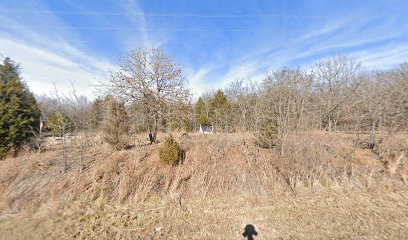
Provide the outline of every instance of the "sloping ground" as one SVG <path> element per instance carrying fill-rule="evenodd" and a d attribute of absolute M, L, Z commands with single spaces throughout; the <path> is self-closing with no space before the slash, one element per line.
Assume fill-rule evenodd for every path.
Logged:
<path fill-rule="evenodd" d="M 31 215 L 24 215 L 0 221 L 0 239 L 160 239 L 243 239 L 244 225 L 249 224 L 254 225 L 258 235 L 255 239 L 406 239 L 408 231 L 408 190 L 395 191 L 378 189 L 374 191 L 338 192 L 333 191 L 324 193 L 308 194 L 301 196 L 271 197 L 267 199 L 249 195 L 228 199 L 219 198 L 191 199 L 180 207 L 168 198 L 152 199 L 142 204 L 114 206 L 104 204 L 102 199 L 92 204 L 76 202 L 60 211 L 51 206 L 45 207 Z"/>
<path fill-rule="evenodd" d="M 289 136 L 284 156 L 280 156 L 278 149 L 262 149 L 255 146 L 253 136 L 241 134 L 217 135 L 175 135 L 187 155 L 183 163 L 177 166 L 166 166 L 158 159 L 158 150 L 163 144 L 142 144 L 144 135 L 133 139 L 136 147 L 114 153 L 96 141 L 88 147 L 84 159 L 86 167 L 83 172 L 79 171 L 79 148 L 74 139 L 68 142 L 68 172 L 62 173 L 61 150 L 57 142 L 47 144 L 43 153 L 26 153 L 17 158 L 0 162 L 0 239 L 70 239 L 74 238 L 113 239 L 240 239 L 245 224 L 254 224 L 259 232 L 259 239 L 289 238 L 376 238 L 403 239 L 407 232 L 408 194 L 406 183 L 406 173 L 407 159 L 403 153 L 407 150 L 408 142 L 405 136 L 398 138 L 397 144 L 390 142 L 389 160 L 386 165 L 378 160 L 378 154 L 364 147 L 354 149 L 350 136 L 333 135 L 319 133 L 312 135 L 299 135 Z M 154 228 L 161 228 L 155 233 Z"/>

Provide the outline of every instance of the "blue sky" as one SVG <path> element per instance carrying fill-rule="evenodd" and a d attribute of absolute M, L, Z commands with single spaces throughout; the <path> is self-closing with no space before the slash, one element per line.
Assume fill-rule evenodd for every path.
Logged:
<path fill-rule="evenodd" d="M 98 0 L 56 1 L 52 0 L 12 1 L 0 0 L 0 54 L 11 57 L 21 64 L 23 77 L 32 91 L 38 94 L 49 94 L 53 87 L 53 81 L 62 92 L 67 91 L 72 81 L 76 87 L 78 92 L 91 97 L 97 95 L 91 86 L 107 78 L 107 69 L 114 69 L 120 60 L 120 56 L 132 49 L 140 47 L 161 47 L 170 54 L 183 66 L 193 92 L 197 95 L 206 90 L 226 87 L 231 82 L 239 79 L 261 81 L 267 72 L 284 66 L 295 67 L 299 66 L 308 67 L 321 58 L 336 54 L 346 54 L 358 60 L 368 69 L 387 69 L 394 65 L 408 60 L 408 1 L 400 0 L 343 1 L 305 0 L 294 1 L 254 0 L 176 0 L 146 1 L 126 0 Z"/>

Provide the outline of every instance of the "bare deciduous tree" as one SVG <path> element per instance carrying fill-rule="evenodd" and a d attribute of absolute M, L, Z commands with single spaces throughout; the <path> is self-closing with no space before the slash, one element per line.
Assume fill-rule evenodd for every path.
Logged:
<path fill-rule="evenodd" d="M 262 96 L 262 110 L 264 118 L 268 119 L 277 125 L 277 129 L 280 140 L 280 146 L 281 152 L 283 155 L 286 140 L 288 133 L 302 129 L 304 129 L 305 109 L 307 94 L 310 90 L 312 82 L 311 76 L 305 72 L 299 69 L 293 70 L 287 68 L 283 68 L 272 73 L 273 74 L 268 75 L 264 82 L 264 92 Z"/>
<path fill-rule="evenodd" d="M 336 56 L 328 58 L 321 60 L 314 66 L 313 72 L 316 82 L 316 87 L 319 92 L 320 97 L 319 101 L 319 105 L 321 113 L 321 122 L 323 128 L 329 131 L 337 131 L 337 124 L 346 102 L 350 98 L 350 94 L 354 93 L 355 89 L 352 88 L 353 84 L 352 84 L 355 79 L 360 68 L 360 64 L 351 59 L 346 56 Z"/>
<path fill-rule="evenodd" d="M 182 69 L 179 64 L 175 63 L 171 56 L 167 54 L 160 49 L 137 49 L 129 54 L 121 63 L 120 69 L 111 73 L 110 88 L 117 97 L 124 100 L 129 103 L 140 103 L 143 108 L 149 122 L 149 129 L 155 132 L 159 131 L 159 124 L 166 118 L 168 121 L 169 116 L 178 115 L 184 109 L 179 106 L 185 106 L 190 98 L 190 93 L 187 87 L 187 82 L 182 73 Z"/>
<path fill-rule="evenodd" d="M 238 119 L 237 120 L 237 125 L 236 129 L 244 132 L 254 130 L 255 117 L 255 113 L 254 113 L 258 98 L 257 89 L 258 86 L 255 82 L 251 81 L 244 82 L 243 80 L 237 80 L 239 81 L 232 82 L 226 91 L 228 97 L 231 101 L 233 103 L 234 107 L 232 114 L 235 114 L 234 118 Z"/>

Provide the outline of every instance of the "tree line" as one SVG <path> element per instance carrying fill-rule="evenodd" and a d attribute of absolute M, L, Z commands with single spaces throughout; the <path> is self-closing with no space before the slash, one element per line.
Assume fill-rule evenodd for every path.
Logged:
<path fill-rule="evenodd" d="M 278 146 L 283 152 L 285 139 L 290 134 L 316 130 L 336 133 L 340 131 L 366 132 L 371 134 L 374 144 L 378 133 L 382 131 L 393 132 L 407 131 L 408 121 L 408 63 L 403 63 L 385 71 L 376 70 L 366 71 L 360 63 L 346 56 L 332 56 L 318 61 L 310 68 L 294 68 L 282 67 L 266 74 L 262 82 L 247 80 L 238 80 L 231 83 L 224 89 L 206 92 L 197 98 L 192 95 L 180 64 L 161 49 L 136 49 L 123 58 L 118 68 L 111 71 L 109 81 L 96 87 L 105 93 L 92 101 L 83 96 L 77 96 L 75 86 L 69 95 L 60 95 L 56 89 L 51 96 L 39 96 L 35 99 L 20 78 L 18 66 L 7 57 L 1 66 L 0 99 L 0 130 L 1 144 L 0 149 L 2 157 L 12 149 L 20 148 L 28 139 L 38 139 L 40 116 L 54 136 L 63 137 L 68 134 L 78 134 L 83 140 L 83 146 L 86 146 L 87 133 L 102 133 L 103 140 L 118 149 L 126 147 L 128 136 L 132 133 L 149 132 L 156 138 L 157 131 L 170 132 L 180 128 L 186 131 L 198 131 L 200 124 L 212 124 L 215 132 L 229 133 L 238 132 L 252 132 L 256 136 L 258 145 L 264 147 Z"/>

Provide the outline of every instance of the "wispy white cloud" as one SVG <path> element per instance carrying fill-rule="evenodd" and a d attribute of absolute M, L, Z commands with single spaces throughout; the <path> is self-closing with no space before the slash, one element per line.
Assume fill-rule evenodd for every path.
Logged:
<path fill-rule="evenodd" d="M 307 33 L 300 37 L 300 41 L 309 41 L 313 39 L 320 38 L 325 36 L 329 36 L 334 32 L 336 32 L 343 28 L 347 25 L 347 23 L 346 19 L 342 19 L 337 21 L 326 23 L 322 28 L 315 30 L 317 31 L 312 31 L 308 33 Z"/>
<path fill-rule="evenodd" d="M 163 46 L 169 39 L 162 33 L 160 34 L 160 38 L 158 38 L 153 34 L 150 33 L 149 30 L 150 27 L 146 17 L 145 13 L 138 2 L 139 1 L 133 0 L 121 0 L 117 2 L 121 5 L 123 12 L 124 16 L 126 16 L 134 25 L 136 30 L 134 32 L 130 32 L 123 40 L 125 45 L 127 49 L 131 49 L 137 47 L 157 48 Z"/>
<path fill-rule="evenodd" d="M 118 1 L 121 3 L 126 16 L 135 24 L 142 36 L 143 41 L 146 46 L 149 46 L 151 41 L 147 29 L 147 24 L 145 16 L 143 11 L 139 6 L 136 1 L 132 0 L 121 0 L 123 1 Z"/>
<path fill-rule="evenodd" d="M 79 93 L 88 96 L 94 96 L 92 85 L 96 84 L 104 78 L 106 70 L 112 65 L 108 62 L 87 56 L 80 56 L 84 54 L 71 47 L 64 47 L 63 54 L 57 54 L 53 51 L 47 50 L 13 38 L 0 36 L 0 44 L 2 47 L 1 52 L 6 56 L 11 56 L 17 62 L 21 64 L 23 77 L 30 89 L 37 94 L 49 94 L 53 88 L 53 81 L 61 91 L 66 93 L 70 90 L 70 83 L 73 82 Z"/>
<path fill-rule="evenodd" d="M 398 45 L 388 45 L 381 47 L 375 49 L 375 52 L 371 50 L 372 51 L 359 51 L 351 54 L 352 57 L 362 62 L 365 67 L 369 69 L 375 69 L 390 68 L 400 63 L 407 62 L 408 60 L 408 44 L 400 44 Z"/>
<path fill-rule="evenodd" d="M 23 19 L 19 19 L 13 16 L 1 15 L 0 21 L 9 23 L 0 29 L 0 53 L 11 58 L 21 65 L 23 78 L 31 90 L 37 94 L 50 94 L 53 89 L 53 82 L 58 87 L 60 92 L 65 93 L 69 92 L 73 82 L 78 93 L 84 95 L 91 97 L 95 96 L 92 86 L 105 78 L 106 71 L 113 66 L 110 62 L 98 56 L 81 49 L 72 42 L 68 41 L 77 37 L 76 33 L 70 32 L 59 33 L 49 29 L 35 30 L 31 28 L 32 24 L 29 20 Z M 63 27 L 65 22 L 59 20 L 56 16 L 51 15 L 47 15 L 43 18 L 36 18 L 36 22 L 51 21 Z M 38 5 L 35 7 L 43 9 L 45 6 Z"/>
<path fill-rule="evenodd" d="M 211 89 L 211 86 L 209 86 L 208 81 L 208 74 L 211 70 L 208 68 L 202 68 L 196 72 L 192 74 L 190 74 L 190 78 L 189 83 L 191 87 L 193 94 L 198 95 L 199 95 L 208 90 Z"/>
<path fill-rule="evenodd" d="M 221 76 L 213 73 L 216 69 L 220 69 L 220 66 L 215 66 L 203 68 L 193 74 L 190 74 L 190 85 L 195 95 L 199 95 L 205 92 L 212 91 L 225 88 L 228 85 L 235 81 L 240 80 L 251 80 L 257 82 L 259 82 L 263 80 L 265 76 L 265 72 L 259 72 L 259 69 L 256 63 L 248 61 L 247 63 L 242 63 L 238 65 L 230 67 L 229 71 Z M 215 78 L 216 78 L 216 81 L 210 81 Z"/>
<path fill-rule="evenodd" d="M 221 77 L 219 83 L 214 87 L 218 88 L 221 88 L 237 80 L 243 80 L 248 79 L 254 76 L 258 73 L 258 67 L 256 62 L 249 62 L 236 66 L 232 66 L 227 74 L 225 74 L 222 78 Z"/>
<path fill-rule="evenodd" d="M 408 25 L 403 23 L 400 28 L 389 30 L 395 25 L 396 19 L 389 17 L 383 21 L 378 21 L 382 16 L 373 17 L 362 15 L 354 17 L 350 17 L 337 20 L 326 23 L 315 31 L 308 32 L 294 39 L 290 39 L 281 45 L 258 50 L 243 56 L 227 63 L 221 63 L 216 67 L 212 67 L 216 64 L 212 62 L 209 67 L 204 66 L 205 71 L 199 69 L 197 73 L 192 75 L 196 82 L 203 82 L 210 76 L 214 75 L 222 68 L 230 69 L 226 72 L 218 76 L 219 81 L 212 85 L 215 88 L 223 88 L 233 81 L 243 79 L 251 79 L 259 81 L 264 78 L 266 72 L 284 66 L 290 65 L 301 60 L 306 59 L 311 62 L 302 63 L 307 67 L 319 58 L 329 55 L 336 54 L 348 54 L 360 61 L 368 68 L 379 68 L 384 69 L 407 60 L 408 52 L 408 42 L 397 42 L 383 46 L 383 42 L 392 42 L 398 39 L 406 32 Z M 378 42 L 382 42 L 381 47 L 375 47 Z M 377 21 L 376 25 L 371 23 Z"/>
<path fill-rule="evenodd" d="M 408 22 L 392 15 L 368 13 L 365 8 L 356 14 L 344 14 L 313 22 L 309 25 L 293 18 L 273 19 L 255 17 L 250 19 L 237 18 L 202 18 L 198 15 L 193 18 L 176 13 L 182 9 L 178 4 L 163 3 L 164 7 L 149 6 L 149 10 L 159 12 L 174 6 L 169 10 L 171 17 L 155 16 L 144 12 L 146 2 L 141 3 L 135 0 L 120 0 L 115 2 L 115 14 L 111 16 L 102 14 L 92 15 L 93 10 L 100 7 L 95 4 L 79 4 L 73 7 L 78 15 L 89 21 L 86 27 L 91 29 L 97 26 L 111 26 L 116 32 L 93 32 L 87 36 L 91 31 L 82 32 L 63 20 L 64 18 L 50 11 L 45 15 L 37 14 L 34 19 L 25 18 L 8 13 L 0 14 L 0 22 L 5 23 L 0 26 L 0 53 L 11 56 L 21 63 L 24 77 L 31 88 L 37 93 L 48 92 L 53 81 L 63 88 L 68 87 L 70 81 L 77 82 L 82 94 L 88 94 L 93 90 L 87 85 L 104 78 L 107 68 L 114 68 L 110 61 L 103 58 L 116 51 L 126 51 L 138 47 L 164 47 L 178 59 L 183 59 L 182 65 L 188 65 L 186 71 L 193 92 L 199 94 L 209 89 L 223 88 L 233 81 L 243 79 L 262 80 L 266 72 L 285 66 L 295 66 L 299 64 L 307 67 L 318 58 L 333 54 L 348 54 L 362 61 L 364 65 L 370 68 L 385 68 L 406 60 L 408 43 L 401 40 L 401 36 L 407 36 Z M 80 40 L 97 41 L 99 36 L 105 41 L 111 41 L 117 48 L 102 44 L 96 47 L 82 44 Z M 41 5 L 42 0 L 31 4 L 34 10 L 47 10 L 47 6 Z M 267 31 L 248 32 L 244 31 L 253 28 L 266 29 Z M 222 31 L 235 28 L 245 29 L 241 32 Z M 62 29 L 46 29 L 50 25 L 60 26 Z M 191 31 L 187 29 L 209 29 L 212 31 Z M 82 16 L 80 12 L 88 12 L 87 16 Z M 152 31 L 152 29 L 163 29 L 160 31 Z M 198 14 L 202 9 L 196 8 Z M 39 29 L 35 26 L 46 26 Z M 180 44 L 165 44 L 171 42 Z"/>

